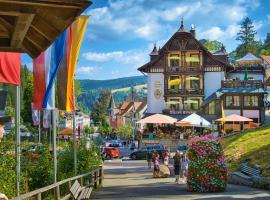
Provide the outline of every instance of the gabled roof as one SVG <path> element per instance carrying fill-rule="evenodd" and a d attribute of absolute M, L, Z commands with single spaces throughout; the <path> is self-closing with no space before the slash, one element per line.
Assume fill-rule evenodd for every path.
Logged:
<path fill-rule="evenodd" d="M 208 51 L 206 47 L 205 47 L 196 39 L 192 33 L 185 31 L 178 31 L 173 34 L 173 35 L 159 51 L 159 55 L 157 55 L 154 59 L 149 62 L 138 68 L 139 71 L 144 72 L 145 72 L 146 69 L 150 67 L 156 63 L 161 59 L 164 54 L 164 53 L 166 50 L 166 48 L 175 38 L 180 37 L 190 38 L 194 40 L 196 44 L 197 45 L 215 62 L 216 62 L 217 65 L 221 65 L 227 67 L 232 67 L 232 66 L 224 62 L 223 61 L 216 58 Z"/>
<path fill-rule="evenodd" d="M 260 61 L 262 60 L 251 53 L 247 53 L 246 55 L 241 58 L 235 61 L 237 62 L 241 62 L 256 61 Z"/>
<path fill-rule="evenodd" d="M 0 51 L 11 52 L 21 52 L 29 54 L 33 58 L 37 57 L 40 53 L 49 47 L 55 40 L 86 8 L 92 4 L 90 0 L 0 0 Z"/>
<path fill-rule="evenodd" d="M 147 103 L 145 102 L 140 102 L 124 101 L 121 106 L 118 114 L 124 116 L 131 112 L 133 108 L 134 108 L 134 109 L 136 113 L 139 112 L 144 109 L 147 105 Z"/>
<path fill-rule="evenodd" d="M 261 56 L 261 57 L 266 63 L 270 64 L 270 56 Z"/>

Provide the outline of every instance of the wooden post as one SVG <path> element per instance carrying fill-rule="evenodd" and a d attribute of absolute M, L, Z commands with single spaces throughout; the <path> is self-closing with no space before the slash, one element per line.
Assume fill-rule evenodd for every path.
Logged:
<path fill-rule="evenodd" d="M 55 192 L 55 198 L 56 200 L 60 200 L 60 189 L 59 184 L 57 187 L 56 185 Z"/>
<path fill-rule="evenodd" d="M 84 186 L 83 177 L 80 178 L 80 183 L 82 187 Z"/>
<path fill-rule="evenodd" d="M 42 195 L 41 194 L 43 193 L 38 193 L 36 199 L 38 200 L 42 200 Z"/>
<path fill-rule="evenodd" d="M 103 169 L 104 168 L 100 167 L 99 172 L 99 185 L 102 185 L 103 179 Z"/>
<path fill-rule="evenodd" d="M 92 172 L 89 176 L 89 183 L 92 187 L 93 183 L 93 176 Z"/>
<path fill-rule="evenodd" d="M 97 188 L 97 183 L 98 185 L 97 180 L 97 171 L 95 171 L 94 174 L 94 188 Z"/>

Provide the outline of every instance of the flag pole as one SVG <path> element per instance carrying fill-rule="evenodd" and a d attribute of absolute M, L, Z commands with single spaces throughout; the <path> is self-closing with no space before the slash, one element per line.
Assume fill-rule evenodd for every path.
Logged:
<path fill-rule="evenodd" d="M 56 143 L 56 128 L 55 113 L 55 109 L 53 109 L 52 112 L 52 118 L 53 134 L 53 155 L 54 171 L 54 183 L 58 182 L 57 181 L 57 153 L 56 146 L 57 148 Z"/>
<path fill-rule="evenodd" d="M 76 113 L 74 112 L 76 112 L 74 109 L 73 116 L 73 143 L 74 147 L 73 145 L 74 149 L 74 171 L 76 177 L 77 174 L 77 151 L 76 147 L 77 149 L 76 140 Z"/>
<path fill-rule="evenodd" d="M 20 176 L 21 172 L 20 165 L 20 86 L 16 86 L 16 116 L 15 120 L 16 132 L 16 174 L 17 178 L 16 182 L 17 194 L 18 197 L 20 194 Z"/>
<path fill-rule="evenodd" d="M 42 111 L 38 110 L 39 117 L 39 121 L 38 132 L 39 136 L 38 134 L 38 141 L 40 142 L 38 142 L 40 146 L 41 142 L 41 112 Z"/>

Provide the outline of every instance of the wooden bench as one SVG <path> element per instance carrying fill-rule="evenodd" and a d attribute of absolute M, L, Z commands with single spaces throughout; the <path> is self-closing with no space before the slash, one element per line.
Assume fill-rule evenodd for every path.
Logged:
<path fill-rule="evenodd" d="M 78 181 L 76 180 L 70 189 L 70 191 L 72 195 L 75 200 L 81 200 L 90 199 L 91 191 L 92 193 L 93 188 L 89 186 L 90 187 L 82 187 Z"/>
<path fill-rule="evenodd" d="M 248 166 L 248 162 L 244 161 L 246 162 L 241 163 L 240 168 L 240 172 L 233 172 L 231 175 L 231 182 L 237 184 L 245 185 L 250 186 L 254 184 L 253 179 L 257 177 L 257 178 L 261 177 L 262 170 L 258 167 L 252 167 Z"/>

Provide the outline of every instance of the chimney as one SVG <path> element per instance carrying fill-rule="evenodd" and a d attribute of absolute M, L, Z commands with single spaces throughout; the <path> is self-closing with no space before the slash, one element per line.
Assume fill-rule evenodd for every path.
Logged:
<path fill-rule="evenodd" d="M 195 28 L 194 24 L 191 25 L 190 33 L 195 37 L 196 37 Z"/>

